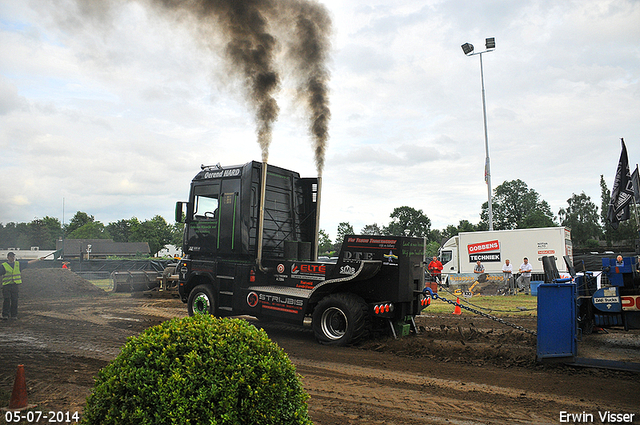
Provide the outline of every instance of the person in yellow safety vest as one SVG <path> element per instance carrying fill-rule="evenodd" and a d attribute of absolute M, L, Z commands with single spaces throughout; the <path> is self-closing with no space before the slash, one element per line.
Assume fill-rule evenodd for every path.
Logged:
<path fill-rule="evenodd" d="M 30 264 L 42 260 L 44 257 L 26 262 L 15 261 L 15 255 L 12 251 L 7 254 L 7 262 L 2 263 L 0 270 L 0 276 L 2 276 L 3 307 L 2 314 L 2 320 L 17 319 L 18 303 L 19 285 L 22 281 L 21 273 L 21 269 L 25 269 Z"/>

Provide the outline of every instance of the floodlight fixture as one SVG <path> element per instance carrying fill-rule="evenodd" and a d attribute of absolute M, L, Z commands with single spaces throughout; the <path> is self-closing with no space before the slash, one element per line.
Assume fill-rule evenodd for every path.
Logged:
<path fill-rule="evenodd" d="M 493 37 L 489 38 L 486 38 L 486 45 L 485 45 L 487 50 L 491 49 L 495 49 L 495 38 Z"/>
<path fill-rule="evenodd" d="M 474 51 L 474 47 L 473 45 L 469 43 L 466 43 L 461 46 L 465 55 L 468 55 Z"/>

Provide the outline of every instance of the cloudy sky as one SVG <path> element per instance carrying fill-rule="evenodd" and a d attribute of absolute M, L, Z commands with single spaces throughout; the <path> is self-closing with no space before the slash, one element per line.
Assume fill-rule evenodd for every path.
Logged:
<path fill-rule="evenodd" d="M 323 183 L 321 226 L 334 238 L 338 222 L 350 222 L 358 232 L 366 224 L 386 225 L 394 208 L 405 205 L 422 210 L 438 229 L 465 219 L 477 224 L 487 192 L 483 177 L 485 154 L 479 56 L 466 57 L 459 46 L 469 41 L 481 52 L 486 37 L 496 37 L 496 50 L 483 55 L 492 185 L 520 178 L 543 197 L 556 213 L 574 193 L 585 192 L 599 206 L 601 173 L 611 189 L 620 152 L 620 137 L 625 139 L 632 167 L 640 160 L 640 2 L 636 0 L 521 1 L 323 0 L 333 22 L 329 67 L 331 120 Z M 0 223 L 26 222 L 49 215 L 67 223 L 76 211 L 84 211 L 104 223 L 134 216 L 144 221 L 158 214 L 171 221 L 176 200 L 186 200 L 190 181 L 202 164 L 234 165 L 261 159 L 252 113 L 245 102 L 239 82 L 229 76 L 217 44 L 196 35 L 187 21 L 161 16 L 141 2 L 121 0 L 101 13 L 81 16 L 74 0 L 0 0 Z M 284 73 L 277 99 L 280 108 L 268 162 L 300 172 L 304 177 L 317 175 L 305 118 Z"/>

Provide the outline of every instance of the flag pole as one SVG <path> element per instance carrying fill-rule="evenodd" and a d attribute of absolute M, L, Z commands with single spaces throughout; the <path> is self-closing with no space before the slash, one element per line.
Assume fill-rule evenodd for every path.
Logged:
<path fill-rule="evenodd" d="M 634 206 L 636 226 L 636 231 L 637 229 L 639 240 L 640 238 L 640 220 L 638 214 L 638 209 L 637 205 L 640 200 L 636 198 L 636 192 L 640 192 L 640 182 L 637 180 L 639 175 L 638 164 L 636 164 L 636 169 L 634 173 L 636 177 L 632 179 L 632 184 L 634 188 L 634 203 L 633 201 Z"/>

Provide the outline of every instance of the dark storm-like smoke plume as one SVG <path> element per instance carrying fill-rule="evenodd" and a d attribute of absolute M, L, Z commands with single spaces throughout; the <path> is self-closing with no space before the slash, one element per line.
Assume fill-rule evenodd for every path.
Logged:
<path fill-rule="evenodd" d="M 186 14 L 188 24 L 195 24 L 198 35 L 215 33 L 224 39 L 224 56 L 229 62 L 229 68 L 236 73 L 244 85 L 247 98 L 254 112 L 257 127 L 256 131 L 262 152 L 262 160 L 267 162 L 273 123 L 277 120 L 279 109 L 276 101 L 273 96 L 279 87 L 280 79 L 274 68 L 274 59 L 277 42 L 275 38 L 269 31 L 268 16 L 273 15 L 273 2 L 262 0 L 146 0 L 160 11 L 176 17 Z"/>
<path fill-rule="evenodd" d="M 289 54 L 292 61 L 297 64 L 297 72 L 299 81 L 298 94 L 301 101 L 305 103 L 310 117 L 310 132 L 313 139 L 315 160 L 319 176 L 321 176 L 324 166 L 324 160 L 328 136 L 328 125 L 330 117 L 328 84 L 329 76 L 327 65 L 330 44 L 331 20 L 325 8 L 317 3 L 313 2 L 297 2 L 294 7 L 295 38 Z"/>
<path fill-rule="evenodd" d="M 267 161 L 269 146 L 271 142 L 273 122 L 277 120 L 279 109 L 276 101 L 273 96 L 279 85 L 279 78 L 273 67 L 274 50 L 276 43 L 275 39 L 268 31 L 268 25 L 265 19 L 265 14 L 271 6 L 268 2 L 253 0 L 238 1 L 234 0 L 227 0 L 223 2 L 205 1 L 206 5 L 210 6 L 215 14 L 221 2 L 225 11 L 219 16 L 228 18 L 226 22 L 229 39 L 226 50 L 226 55 L 232 62 L 248 85 L 249 99 L 255 111 L 256 117 L 258 141 L 261 147 L 263 161 Z"/>
<path fill-rule="evenodd" d="M 328 93 L 329 72 L 326 65 L 330 43 L 331 20 L 325 8 L 314 0 L 145 0 L 165 13 L 187 14 L 200 28 L 200 34 L 213 33 L 223 38 L 224 56 L 228 61 L 231 69 L 243 82 L 248 100 L 255 114 L 258 141 L 261 147 L 263 161 L 267 160 L 271 141 L 273 124 L 278 118 L 279 108 L 274 97 L 282 81 L 277 69 L 292 70 L 298 85 L 298 97 L 306 107 L 310 120 L 309 128 L 313 141 L 315 158 L 318 175 L 322 174 L 328 134 L 328 123 L 330 116 Z M 277 54 L 280 48 L 287 48 L 283 63 L 277 63 Z"/>
<path fill-rule="evenodd" d="M 192 30 L 195 37 L 194 45 L 207 46 L 213 53 L 222 55 L 226 60 L 230 75 L 235 75 L 242 84 L 245 96 L 254 113 L 257 137 L 261 148 L 263 161 L 267 160 L 271 141 L 273 124 L 278 118 L 279 108 L 275 97 L 282 83 L 281 71 L 294 76 L 298 101 L 303 104 L 309 117 L 309 131 L 313 141 L 314 154 L 318 174 L 322 176 L 330 115 L 328 95 L 329 72 L 327 67 L 330 45 L 331 21 L 326 8 L 315 0 L 75 0 L 76 14 L 58 17 L 65 28 L 76 26 L 82 27 L 85 19 L 100 29 L 108 30 L 111 17 L 115 16 L 114 9 L 128 3 L 137 2 L 149 7 L 169 20 L 186 26 Z"/>

